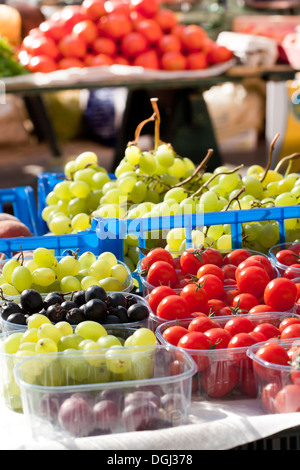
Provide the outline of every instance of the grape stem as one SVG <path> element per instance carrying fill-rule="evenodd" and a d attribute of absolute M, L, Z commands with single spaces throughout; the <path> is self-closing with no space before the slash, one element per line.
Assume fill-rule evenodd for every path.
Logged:
<path fill-rule="evenodd" d="M 206 164 L 211 157 L 213 153 L 213 149 L 209 149 L 207 154 L 203 160 L 201 162 L 195 169 L 193 173 L 189 177 L 173 186 L 174 187 L 179 187 L 183 186 L 191 181 L 197 176 L 201 169 L 205 168 Z"/>
<path fill-rule="evenodd" d="M 199 195 L 205 188 L 207 188 L 211 181 L 217 177 L 221 175 L 225 175 L 234 173 L 239 170 L 245 165 L 242 164 L 238 166 L 232 169 L 233 170 L 222 171 L 218 173 L 213 174 L 195 193 L 193 193 L 191 197 L 195 197 Z"/>
<path fill-rule="evenodd" d="M 156 152 L 160 143 L 160 125 L 161 121 L 159 109 L 157 104 L 158 102 L 158 98 L 151 98 L 151 102 L 154 113 L 153 116 L 154 116 L 155 124 L 154 144 L 154 152 Z"/>
<path fill-rule="evenodd" d="M 260 181 L 262 183 L 266 177 L 270 167 L 272 159 L 274 148 L 276 142 L 280 135 L 278 132 L 273 139 L 270 145 L 268 163 L 267 161 L 267 165 L 261 178 Z"/>
<path fill-rule="evenodd" d="M 135 137 L 134 141 L 128 142 L 127 146 L 129 146 L 134 145 L 140 149 L 138 142 L 141 132 L 143 128 L 147 123 L 155 120 L 155 113 L 153 113 L 151 117 L 142 121 L 137 127 L 135 133 Z"/>
<path fill-rule="evenodd" d="M 288 166 L 286 171 L 285 176 L 287 176 L 291 168 L 292 160 L 298 159 L 300 157 L 300 153 L 294 153 L 281 159 L 275 168 L 275 172 L 279 172 L 282 165 L 286 162 L 288 162 Z"/>
<path fill-rule="evenodd" d="M 227 205 L 227 206 L 222 210 L 227 211 L 234 200 L 236 200 L 239 205 L 241 211 L 241 209 L 240 202 L 238 198 L 239 198 L 239 197 L 245 190 L 245 186 L 243 186 L 237 194 L 231 199 L 229 201 Z"/>

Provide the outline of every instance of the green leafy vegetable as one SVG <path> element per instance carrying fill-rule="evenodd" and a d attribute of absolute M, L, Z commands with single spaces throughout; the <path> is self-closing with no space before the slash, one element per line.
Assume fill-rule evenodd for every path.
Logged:
<path fill-rule="evenodd" d="M 18 62 L 15 56 L 15 50 L 8 41 L 4 38 L 0 36 L 0 76 L 1 78 L 14 76 L 24 74 L 29 72 Z"/>

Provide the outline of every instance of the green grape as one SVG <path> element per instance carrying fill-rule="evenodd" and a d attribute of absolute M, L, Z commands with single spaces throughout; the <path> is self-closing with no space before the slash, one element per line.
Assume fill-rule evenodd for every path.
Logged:
<path fill-rule="evenodd" d="M 32 273 L 32 277 L 33 283 L 43 287 L 46 287 L 50 285 L 55 282 L 56 278 L 56 275 L 54 270 L 50 268 L 44 267 L 36 270 Z"/>
<path fill-rule="evenodd" d="M 21 343 L 23 332 L 15 332 L 6 337 L 3 342 L 3 352 L 6 354 L 15 354 L 18 350 Z"/>
<path fill-rule="evenodd" d="M 88 275 L 94 277 L 98 280 L 103 279 L 110 276 L 111 274 L 111 268 L 108 262 L 102 259 L 97 259 L 91 266 L 88 271 Z"/>
<path fill-rule="evenodd" d="M 153 358 L 149 355 L 148 351 L 141 353 L 140 351 L 137 353 L 132 355 L 131 374 L 133 380 L 145 380 L 149 379 L 153 377 L 153 371 L 154 365 Z"/>
<path fill-rule="evenodd" d="M 275 181 L 279 181 L 284 177 L 281 174 L 273 170 L 268 170 L 268 171 L 262 183 L 263 187 L 266 188 L 269 183 Z"/>
<path fill-rule="evenodd" d="M 60 352 L 70 349 L 76 350 L 80 349 L 79 346 L 84 339 L 85 338 L 81 335 L 77 333 L 73 333 L 73 329 L 71 325 L 70 325 L 72 329 L 72 332 L 62 336 L 59 340 L 57 344 L 58 350 Z"/>
<path fill-rule="evenodd" d="M 187 194 L 183 188 L 179 187 L 177 188 L 173 188 L 167 191 L 164 197 L 164 200 L 170 199 L 174 199 L 179 203 L 187 197 Z"/>
<path fill-rule="evenodd" d="M 60 200 L 57 204 L 58 212 L 60 212 L 64 214 L 64 215 L 68 215 L 68 208 L 69 200 Z"/>
<path fill-rule="evenodd" d="M 165 205 L 166 203 L 170 210 L 169 212 L 169 215 L 176 215 L 180 213 L 181 213 L 180 208 L 180 206 L 178 202 L 174 199 L 168 199 L 164 200 L 164 202 Z"/>
<path fill-rule="evenodd" d="M 88 339 L 93 341 L 97 341 L 100 337 L 108 335 L 106 330 L 100 323 L 93 321 L 85 321 L 78 324 L 75 328 L 75 334 L 82 336 L 84 339 Z"/>
<path fill-rule="evenodd" d="M 47 206 L 51 205 L 55 205 L 59 202 L 59 198 L 55 195 L 54 191 L 52 189 L 47 195 L 45 199 Z"/>
<path fill-rule="evenodd" d="M 116 166 L 115 173 L 116 178 L 118 178 L 122 175 L 121 174 L 129 171 L 133 171 L 135 170 L 135 166 L 128 162 L 126 162 L 125 160 L 121 162 L 120 163 L 117 167 Z"/>
<path fill-rule="evenodd" d="M 204 244 L 205 238 L 204 234 L 201 230 L 195 229 L 193 230 L 192 231 L 192 242 L 193 246 L 198 247 Z"/>
<path fill-rule="evenodd" d="M 167 242 L 170 247 L 171 251 L 179 251 L 180 244 L 181 244 L 183 240 L 185 240 L 186 235 L 185 228 L 172 228 L 168 233 L 166 239 Z"/>
<path fill-rule="evenodd" d="M 284 222 L 285 231 L 290 231 L 296 229 L 297 223 L 297 219 L 286 219 Z"/>
<path fill-rule="evenodd" d="M 71 225 L 74 231 L 78 232 L 79 231 L 84 231 L 91 227 L 91 221 L 90 216 L 84 213 L 80 213 L 75 215 L 71 222 Z"/>
<path fill-rule="evenodd" d="M 252 223 L 248 223 L 243 225 L 244 234 L 246 238 L 247 241 L 254 241 L 258 239 L 260 239 L 261 226 L 259 223 L 253 222 Z"/>
<path fill-rule="evenodd" d="M 131 364 L 131 358 L 122 346 L 111 346 L 105 354 L 105 358 L 107 367 L 110 371 L 116 374 L 122 374 L 130 370 Z"/>
<path fill-rule="evenodd" d="M 226 206 L 227 208 L 228 202 L 228 200 L 222 197 L 219 197 L 218 200 L 217 209 L 215 210 L 220 211 L 222 211 Z"/>
<path fill-rule="evenodd" d="M 132 190 L 137 180 L 136 176 L 123 176 L 118 182 L 119 189 L 122 195 L 128 195 Z"/>
<path fill-rule="evenodd" d="M 32 326 L 29 330 L 29 327 L 23 334 L 21 338 L 21 344 L 26 343 L 36 343 L 38 339 L 38 334 L 37 336 L 38 328 L 33 328 Z"/>
<path fill-rule="evenodd" d="M 57 327 L 61 332 L 64 337 L 65 336 L 73 334 L 73 329 L 69 322 L 65 321 L 61 321 L 55 324 L 56 329 Z"/>
<path fill-rule="evenodd" d="M 11 283 L 12 275 L 14 270 L 21 265 L 20 261 L 16 259 L 13 258 L 9 260 L 4 263 L 2 271 L 2 276 L 5 278 L 8 283 Z"/>
<path fill-rule="evenodd" d="M 85 290 L 92 285 L 99 285 L 99 282 L 95 277 L 87 275 L 81 279 L 81 289 Z"/>
<path fill-rule="evenodd" d="M 108 335 L 100 337 L 97 341 L 98 347 L 102 348 L 107 349 L 113 346 L 122 346 L 121 342 L 119 338 L 111 334 L 108 334 Z"/>
<path fill-rule="evenodd" d="M 11 284 L 6 282 L 4 283 L 2 283 L 1 286 L 2 293 L 3 295 L 14 296 L 19 295 L 19 291 Z"/>
<path fill-rule="evenodd" d="M 139 328 L 132 334 L 131 343 L 130 341 L 131 346 L 137 346 L 152 345 L 156 345 L 157 343 L 156 337 L 153 331 L 147 328 Z M 125 340 L 125 344 L 126 346 L 126 342 Z"/>
<path fill-rule="evenodd" d="M 77 156 L 76 160 L 75 158 L 76 171 L 84 168 L 92 166 L 92 167 L 96 166 L 98 162 L 98 158 L 96 154 L 95 153 L 90 151 L 86 151 Z"/>
<path fill-rule="evenodd" d="M 274 245 L 278 243 L 279 236 L 279 232 L 277 224 L 272 223 L 268 223 L 263 226 L 262 227 L 260 233 L 260 237 L 259 241 L 261 245 L 265 248 L 270 248 Z"/>
<path fill-rule="evenodd" d="M 173 149 L 172 149 L 171 145 L 167 144 L 162 144 L 158 146 L 155 155 L 158 162 L 158 163 L 164 167 L 168 168 L 172 166 L 175 158 Z"/>
<path fill-rule="evenodd" d="M 79 256 L 78 260 L 80 265 L 80 269 L 88 269 L 93 263 L 97 259 L 95 254 L 94 253 L 90 251 L 86 251 Z"/>
<path fill-rule="evenodd" d="M 138 165 L 140 160 L 141 154 L 141 152 L 139 148 L 135 145 L 129 145 L 125 150 L 125 157 L 127 161 L 128 162 L 133 165 Z"/>
<path fill-rule="evenodd" d="M 135 265 L 137 265 L 139 261 L 139 249 L 138 247 L 131 246 L 128 250 L 128 255 L 129 257 Z M 113 267 L 112 270 L 111 276 L 116 278 L 120 280 L 121 283 L 121 279 L 117 276 L 113 276 Z M 122 266 L 120 265 L 115 265 L 118 266 Z"/>
<path fill-rule="evenodd" d="M 147 190 L 147 185 L 142 181 L 137 181 L 132 190 L 129 196 L 130 201 L 136 204 L 139 203 L 141 203 L 145 198 L 145 197 Z"/>
<path fill-rule="evenodd" d="M 180 158 L 179 157 L 175 157 L 173 163 L 168 169 L 168 173 L 171 175 L 175 176 L 175 177 L 180 179 L 184 177 L 186 173 L 186 165 L 184 161 Z"/>
<path fill-rule="evenodd" d="M 100 201 L 101 204 L 121 204 L 127 202 L 126 197 L 125 195 L 121 193 L 120 189 L 118 187 L 116 188 L 111 189 L 104 194 Z"/>
<path fill-rule="evenodd" d="M 183 160 L 185 164 L 186 170 L 186 171 L 185 177 L 187 177 L 195 170 L 195 166 L 194 162 L 190 159 L 186 157 L 184 157 Z"/>
<path fill-rule="evenodd" d="M 98 172 L 94 174 L 92 178 L 92 183 L 91 185 L 92 189 L 102 189 L 105 184 L 109 182 L 110 182 L 110 178 L 108 174 L 99 172 Z"/>
<path fill-rule="evenodd" d="M 86 362 L 92 366 L 95 367 L 101 367 L 105 362 L 104 356 L 101 351 L 98 351 L 101 349 L 97 341 L 89 340 L 84 346 L 82 350 L 83 352 L 83 356 Z"/>
<path fill-rule="evenodd" d="M 21 342 L 21 343 L 18 349 L 18 352 L 25 351 L 33 352 L 35 353 L 36 342 Z"/>
<path fill-rule="evenodd" d="M 64 215 L 54 216 L 53 219 L 48 223 L 50 231 L 56 235 L 62 235 L 71 233 L 72 229 L 71 222 L 70 218 Z"/>
<path fill-rule="evenodd" d="M 250 202 L 246 200 L 241 199 L 238 201 L 234 200 L 230 207 L 231 210 L 247 210 L 252 208 L 250 207 L 252 207 Z"/>
<path fill-rule="evenodd" d="M 135 235 L 131 234 L 127 234 L 126 238 L 125 239 L 128 245 L 131 246 L 138 247 L 139 243 L 139 238 Z M 112 267 L 117 264 L 117 259 L 112 266 L 111 264 L 111 268 Z"/>
<path fill-rule="evenodd" d="M 61 331 L 54 325 L 50 323 L 50 324 L 45 323 L 41 325 L 38 329 L 38 340 L 47 338 L 52 340 L 57 344 L 63 335 Z"/>
<path fill-rule="evenodd" d="M 82 181 L 89 185 L 88 186 L 92 187 L 93 183 L 93 177 L 96 173 L 96 171 L 92 168 L 86 168 L 76 171 L 76 173 L 74 175 L 74 179 L 73 179 L 75 182 L 80 181 Z"/>
<path fill-rule="evenodd" d="M 232 249 L 232 244 L 231 235 L 227 234 L 225 234 L 221 236 L 216 242 L 217 249 L 224 250 Z"/>
<path fill-rule="evenodd" d="M 127 256 L 124 256 L 124 263 L 126 264 L 132 274 L 134 272 L 136 268 L 136 264 Z"/>
<path fill-rule="evenodd" d="M 148 152 L 143 152 L 141 155 L 139 162 L 139 167 L 142 173 L 148 175 L 152 175 L 156 173 L 156 168 L 157 166 L 156 161 L 158 161 L 154 157 L 152 153 Z"/>
<path fill-rule="evenodd" d="M 58 183 L 57 183 L 53 189 L 54 194 L 58 199 L 69 200 L 72 198 L 72 193 L 70 192 L 71 182 L 71 181 L 66 180 Z"/>
<path fill-rule="evenodd" d="M 64 172 L 65 176 L 69 179 L 73 179 L 73 176 L 76 170 L 76 164 L 74 160 L 71 160 L 67 162 L 64 167 Z"/>
<path fill-rule="evenodd" d="M 58 351 L 57 344 L 53 339 L 49 338 L 42 338 L 37 341 L 35 350 L 36 354 L 53 353 L 57 353 Z M 52 360 L 55 360 L 55 355 L 53 355 Z"/>
<path fill-rule="evenodd" d="M 91 190 L 90 186 L 86 183 L 83 181 L 77 181 L 71 183 L 69 188 L 70 190 L 71 196 L 70 200 L 72 197 L 85 198 L 89 195 L 89 194 Z"/>
<path fill-rule="evenodd" d="M 93 211 L 97 209 L 100 203 L 100 201 L 103 195 L 102 191 L 99 189 L 93 189 L 90 193 L 85 200 L 86 210 L 87 213 L 89 214 Z"/>
<path fill-rule="evenodd" d="M 128 219 L 139 218 L 148 213 L 148 210 L 145 204 L 141 203 L 143 204 L 139 204 L 136 206 L 134 206 L 129 210 L 128 215 Z"/>
<path fill-rule="evenodd" d="M 295 185 L 293 189 L 290 192 L 292 193 L 290 194 L 297 198 L 300 196 L 300 185 Z"/>
<path fill-rule="evenodd" d="M 250 194 L 254 197 L 260 199 L 262 198 L 263 194 L 263 186 L 261 182 L 255 177 L 250 175 L 247 175 L 242 178 L 243 185 L 245 186 L 245 193 Z"/>
<path fill-rule="evenodd" d="M 182 200 L 179 205 L 181 209 L 183 214 L 190 214 L 198 212 L 197 208 L 197 204 L 198 205 L 196 200 L 192 198 L 186 198 Z"/>
<path fill-rule="evenodd" d="M 260 165 L 255 164 L 248 167 L 246 174 L 249 175 L 259 176 L 264 172 L 264 168 Z"/>
<path fill-rule="evenodd" d="M 119 280 L 121 284 L 125 284 L 127 280 L 128 274 L 126 267 L 122 264 L 117 264 L 111 268 L 111 276 Z"/>
<path fill-rule="evenodd" d="M 63 374 L 66 378 L 67 385 L 75 385 L 83 383 L 87 380 L 89 367 L 82 354 L 78 353 L 78 351 L 71 348 L 70 349 L 66 349 L 61 353 L 59 358 L 59 362 L 62 368 Z"/>
<path fill-rule="evenodd" d="M 199 202 L 200 206 L 203 207 L 204 212 L 215 212 L 218 205 L 218 196 L 213 191 L 209 190 L 201 195 Z"/>
<path fill-rule="evenodd" d="M 228 193 L 228 191 L 223 187 L 219 184 L 212 184 L 208 186 L 210 190 L 215 192 L 218 196 L 227 197 Z"/>
<path fill-rule="evenodd" d="M 57 260 L 55 254 L 53 250 L 41 247 L 37 248 L 33 251 L 33 259 L 39 267 L 47 267 L 52 268 L 56 266 L 57 264 Z"/>
<path fill-rule="evenodd" d="M 28 329 L 30 330 L 32 329 L 37 330 L 42 324 L 46 323 L 50 324 L 51 322 L 49 318 L 42 314 L 36 313 L 37 314 L 33 314 L 28 318 L 27 325 Z"/>
<path fill-rule="evenodd" d="M 32 284 L 32 275 L 30 271 L 27 267 L 23 266 L 19 266 L 14 269 L 14 270 L 12 274 L 11 281 L 14 287 L 20 292 L 22 292 L 22 291 L 30 288 Z"/>
<path fill-rule="evenodd" d="M 76 214 L 81 213 L 86 213 L 87 211 L 87 209 L 86 200 L 85 200 L 81 198 L 74 198 L 70 200 L 68 206 L 68 214 L 72 219 Z"/>
<path fill-rule="evenodd" d="M 50 216 L 53 212 L 57 211 L 57 205 L 48 205 L 50 206 L 45 206 L 42 211 L 41 214 L 42 219 L 46 222 L 48 222 Z"/>
<path fill-rule="evenodd" d="M 107 277 L 109 278 L 101 279 L 100 278 L 99 285 L 104 288 L 105 291 L 110 292 L 116 292 L 124 290 L 124 286 L 118 279 L 111 277 Z"/>
<path fill-rule="evenodd" d="M 283 193 L 281 194 L 280 194 L 276 197 L 274 202 L 276 207 L 285 206 L 295 205 L 297 204 L 297 200 L 296 197 L 289 193 Z"/>
<path fill-rule="evenodd" d="M 78 275 L 79 271 L 80 271 L 81 267 L 79 260 L 75 257 L 71 255 L 66 255 L 61 258 L 58 263 L 56 269 L 57 279 L 61 279 L 66 276 L 74 276 Z"/>
<path fill-rule="evenodd" d="M 207 236 L 213 238 L 215 241 L 223 235 L 223 227 L 220 223 L 220 225 L 213 225 L 208 228 L 207 232 Z"/>
<path fill-rule="evenodd" d="M 235 189 L 237 186 L 239 182 L 239 176 L 238 172 L 235 172 L 231 174 L 224 174 L 220 175 L 219 182 L 220 186 L 224 188 L 227 192 L 229 192 Z"/>
<path fill-rule="evenodd" d="M 69 292 L 76 291 L 81 289 L 81 282 L 77 277 L 73 276 L 66 276 L 62 278 L 60 282 L 60 290 L 63 292 Z"/>
<path fill-rule="evenodd" d="M 95 211 L 91 214 L 95 217 L 112 218 L 122 218 L 126 215 L 126 210 L 122 207 L 117 204 L 106 204 L 101 207 L 100 207 Z"/>

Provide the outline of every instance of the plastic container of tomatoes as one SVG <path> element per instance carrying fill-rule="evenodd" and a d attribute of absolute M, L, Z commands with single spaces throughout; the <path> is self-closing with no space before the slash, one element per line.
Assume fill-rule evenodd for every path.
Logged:
<path fill-rule="evenodd" d="M 181 252 L 169 252 L 172 256 L 175 270 L 180 270 L 180 260 L 182 257 L 182 263 L 185 263 L 186 267 L 185 271 L 190 275 L 196 275 L 199 268 L 204 264 L 215 264 L 220 267 L 225 263 L 229 270 L 233 266 L 237 267 L 241 263 L 249 256 L 263 256 L 267 263 L 269 261 L 269 257 L 265 254 L 252 250 L 244 248 L 240 248 L 228 250 L 216 250 L 218 249 L 208 247 L 204 252 L 202 249 L 195 249 L 196 253 L 198 250 L 198 258 L 193 256 L 194 259 L 188 259 L 190 256 L 190 250 L 186 250 Z M 153 273 L 144 269 L 145 258 L 142 258 L 137 265 L 137 271 L 142 287 L 143 296 L 147 296 L 155 287 L 161 283 L 159 277 L 159 272 Z M 176 290 L 180 290 L 180 279 L 176 278 L 178 282 L 165 282 Z M 272 278 L 277 277 L 279 273 L 276 267 L 272 266 Z M 235 285 L 236 283 L 233 278 L 228 278 L 225 283 L 228 285 Z M 149 282 L 150 275 L 156 284 Z"/>
<path fill-rule="evenodd" d="M 300 371 L 299 366 L 300 338 L 290 338 L 292 339 L 277 340 L 267 343 L 256 344 L 250 347 L 247 352 L 248 358 L 252 361 L 257 393 L 259 399 L 263 410 L 268 413 L 291 413 L 300 411 Z"/>
<path fill-rule="evenodd" d="M 253 362 L 247 354 L 249 343 L 244 337 L 240 336 L 234 347 L 227 347 L 228 341 L 228 334 L 224 333 L 226 324 L 235 318 L 234 323 L 231 327 L 232 332 L 243 323 L 243 328 L 247 328 L 250 321 L 256 330 L 255 336 L 257 343 L 261 340 L 266 342 L 266 336 L 278 335 L 280 324 L 285 320 L 289 318 L 295 319 L 300 326 L 300 316 L 290 312 L 277 312 L 271 313 L 267 312 L 257 314 L 217 317 L 206 317 L 205 322 L 213 322 L 214 326 L 210 331 L 216 330 L 209 337 L 211 344 L 217 341 L 213 347 L 207 348 L 206 339 L 204 349 L 200 349 L 203 345 L 203 338 L 198 338 L 196 334 L 190 338 L 189 343 L 184 343 L 190 346 L 194 343 L 197 348 L 181 347 L 178 341 L 181 335 L 186 334 L 182 329 L 188 329 L 192 319 L 177 320 L 170 322 L 166 322 L 158 326 L 155 332 L 158 342 L 163 345 L 171 344 L 181 350 L 183 349 L 188 352 L 197 365 L 197 371 L 193 378 L 192 394 L 194 399 L 212 401 L 216 399 L 234 399 L 244 397 L 253 398 L 257 397 L 256 381 L 254 375 Z M 166 329 L 176 327 L 169 335 L 165 336 Z M 241 322 L 238 327 L 237 321 Z"/>
<path fill-rule="evenodd" d="M 293 280 L 295 283 L 300 282 L 300 243 L 294 242 L 278 244 L 272 247 L 269 251 L 269 256 L 272 262 L 279 272 L 280 276 L 286 277 Z"/>

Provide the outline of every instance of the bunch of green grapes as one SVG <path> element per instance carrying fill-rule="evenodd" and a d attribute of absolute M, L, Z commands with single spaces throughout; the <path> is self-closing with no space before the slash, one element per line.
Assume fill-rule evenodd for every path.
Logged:
<path fill-rule="evenodd" d="M 104 252 L 97 256 L 88 250 L 79 256 L 76 254 L 67 254 L 59 258 L 55 256 L 54 250 L 41 247 L 34 249 L 32 254 L 32 258 L 24 259 L 21 257 L 10 259 L 4 262 L 1 275 L 0 286 L 3 295 L 11 296 L 15 296 L 27 289 L 33 289 L 41 293 L 46 293 L 55 291 L 64 292 L 69 292 L 81 290 L 85 290 L 92 285 L 99 285 L 107 291 L 123 291 L 129 286 L 129 272 L 127 267 L 124 263 L 120 263 L 112 252 Z"/>
<path fill-rule="evenodd" d="M 93 152 L 86 151 L 80 154 L 77 158 L 66 163 L 64 170 L 64 178 L 56 184 L 46 197 L 46 205 L 41 213 L 42 219 L 46 222 L 50 232 L 56 235 L 75 233 L 89 229 L 91 226 L 91 213 L 98 207 L 103 196 L 103 186 L 111 181 L 106 169 L 98 165 L 98 156 Z"/>

